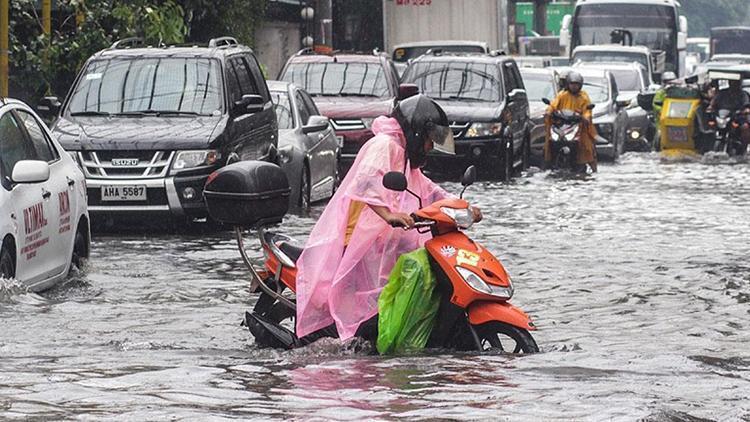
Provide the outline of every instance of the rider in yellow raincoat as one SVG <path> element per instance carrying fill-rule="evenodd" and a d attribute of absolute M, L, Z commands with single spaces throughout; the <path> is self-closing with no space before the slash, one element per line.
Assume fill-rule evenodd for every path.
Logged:
<path fill-rule="evenodd" d="M 583 77 L 577 72 L 570 72 L 568 76 L 568 86 L 566 90 L 561 91 L 549 106 L 545 118 L 546 136 L 544 150 L 544 159 L 548 168 L 553 158 L 552 155 L 550 130 L 552 122 L 552 115 L 553 111 L 571 110 L 575 111 L 582 115 L 583 119 L 582 124 L 583 125 L 577 149 L 577 164 L 582 165 L 589 164 L 593 171 L 597 171 L 597 162 L 595 144 L 596 130 L 592 122 L 592 111 L 588 108 L 591 103 L 590 99 L 587 93 L 582 90 L 583 82 Z"/>

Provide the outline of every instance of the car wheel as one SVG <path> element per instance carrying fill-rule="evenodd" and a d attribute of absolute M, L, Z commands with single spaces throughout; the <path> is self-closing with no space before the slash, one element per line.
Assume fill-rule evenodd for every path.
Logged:
<path fill-rule="evenodd" d="M 74 242 L 74 246 L 72 254 L 71 263 L 71 271 L 74 266 L 78 271 L 82 271 L 85 267 L 86 262 L 89 256 L 89 245 L 83 232 L 83 229 L 79 229 L 76 234 Z"/>
<path fill-rule="evenodd" d="M 15 277 L 15 261 L 11 253 L 10 254 L 9 248 L 4 246 L 0 254 L 0 278 L 11 279 Z"/>
<path fill-rule="evenodd" d="M 503 153 L 504 157 L 503 160 L 503 172 L 502 176 L 504 181 L 508 182 L 512 179 L 514 169 L 513 164 L 514 160 L 513 147 L 513 141 L 506 141 L 505 147 Z"/>
<path fill-rule="evenodd" d="M 303 168 L 300 185 L 300 196 L 298 200 L 298 204 L 301 209 L 306 210 L 310 208 L 310 192 L 311 188 L 309 167 L 306 162 Z"/>

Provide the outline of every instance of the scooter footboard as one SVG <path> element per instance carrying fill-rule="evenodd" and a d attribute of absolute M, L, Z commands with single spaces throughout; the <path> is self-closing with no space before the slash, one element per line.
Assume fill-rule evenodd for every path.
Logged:
<path fill-rule="evenodd" d="M 481 301 L 472 303 L 469 307 L 468 312 L 469 322 L 473 325 L 478 325 L 493 321 L 499 321 L 526 330 L 533 331 L 537 329 L 529 317 L 520 309 L 508 303 L 498 302 Z"/>

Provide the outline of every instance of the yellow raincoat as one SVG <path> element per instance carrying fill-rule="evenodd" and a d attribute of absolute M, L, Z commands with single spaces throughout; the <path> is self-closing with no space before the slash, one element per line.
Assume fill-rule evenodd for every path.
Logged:
<path fill-rule="evenodd" d="M 550 139 L 551 116 L 553 111 L 572 110 L 578 112 L 588 121 L 592 123 L 592 111 L 587 108 L 591 102 L 587 93 L 582 90 L 576 96 L 567 90 L 562 90 L 551 103 L 548 108 L 545 120 L 546 134 L 544 152 L 544 160 L 549 163 L 552 159 L 552 152 L 550 147 L 551 137 Z M 593 124 L 583 125 L 577 152 L 577 164 L 594 163 L 594 168 L 596 160 L 595 140 L 596 134 L 596 130 Z"/>

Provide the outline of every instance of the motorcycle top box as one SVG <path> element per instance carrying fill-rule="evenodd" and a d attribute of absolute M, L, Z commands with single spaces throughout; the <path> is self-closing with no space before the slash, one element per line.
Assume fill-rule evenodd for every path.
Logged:
<path fill-rule="evenodd" d="M 259 161 L 244 161 L 229 165 L 211 174 L 208 179 L 204 189 L 204 195 L 209 214 L 212 218 L 220 223 L 244 227 L 254 227 L 260 224 L 265 225 L 280 223 L 288 210 L 290 189 L 286 175 L 282 169 L 275 164 Z"/>

